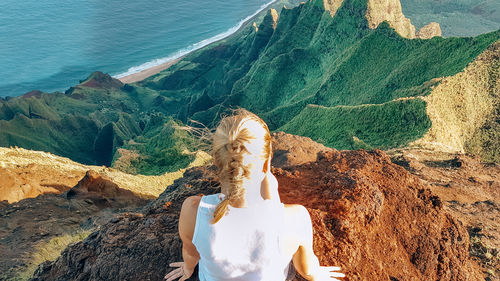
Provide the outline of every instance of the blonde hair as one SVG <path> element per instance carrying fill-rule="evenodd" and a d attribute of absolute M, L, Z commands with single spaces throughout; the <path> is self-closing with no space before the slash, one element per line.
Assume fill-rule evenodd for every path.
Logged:
<path fill-rule="evenodd" d="M 221 184 L 227 186 L 225 197 L 216 207 L 212 224 L 217 222 L 226 214 L 230 201 L 242 198 L 245 193 L 245 188 L 242 184 L 244 179 L 250 177 L 250 164 L 245 165 L 243 159 L 250 156 L 265 161 L 262 172 L 266 173 L 270 163 L 268 162 L 272 155 L 271 138 L 267 124 L 258 116 L 244 109 L 237 109 L 233 115 L 223 118 L 220 122 L 213 136 L 212 145 L 213 145 L 212 154 L 214 163 L 218 170 L 218 177 Z"/>

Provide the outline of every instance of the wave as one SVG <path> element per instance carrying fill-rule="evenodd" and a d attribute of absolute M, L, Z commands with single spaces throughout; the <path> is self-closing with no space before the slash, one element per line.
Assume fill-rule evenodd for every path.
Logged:
<path fill-rule="evenodd" d="M 165 63 L 179 58 L 189 53 L 202 48 L 214 42 L 218 41 L 227 37 L 231 35 L 240 29 L 245 23 L 272 4 L 278 0 L 274 0 L 262 5 L 258 10 L 241 21 L 236 25 L 230 28 L 224 32 L 203 40 L 181 49 L 170 55 L 166 57 L 155 59 L 140 65 L 131 67 L 127 71 L 113 76 L 115 78 L 122 78 L 142 71 Z"/>

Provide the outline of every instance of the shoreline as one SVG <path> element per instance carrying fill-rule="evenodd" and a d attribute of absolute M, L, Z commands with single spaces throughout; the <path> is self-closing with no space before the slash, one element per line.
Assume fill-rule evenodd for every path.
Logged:
<path fill-rule="evenodd" d="M 125 84 L 138 82 L 150 77 L 161 72 L 162 71 L 167 69 L 174 64 L 181 60 L 184 56 L 178 58 L 170 60 L 164 63 L 144 69 L 139 72 L 135 73 L 119 78 L 117 78 L 118 80 Z"/>
<path fill-rule="evenodd" d="M 254 19 L 262 12 L 268 8 L 280 0 L 273 0 L 264 5 L 253 14 L 249 16 L 243 20 L 237 25 L 235 30 L 231 30 L 235 27 L 229 29 L 225 33 L 218 34 L 212 37 L 191 45 L 195 47 L 179 56 L 173 56 L 173 58 L 163 63 L 147 68 L 135 73 L 120 77 L 112 76 L 125 84 L 138 82 L 142 81 L 167 69 L 182 59 L 186 56 L 192 53 L 205 47 L 218 42 L 225 39 L 241 30 L 250 22 Z M 204 44 L 206 42 L 212 39 L 216 39 L 211 42 Z M 224 35 L 221 37 L 219 36 Z"/>

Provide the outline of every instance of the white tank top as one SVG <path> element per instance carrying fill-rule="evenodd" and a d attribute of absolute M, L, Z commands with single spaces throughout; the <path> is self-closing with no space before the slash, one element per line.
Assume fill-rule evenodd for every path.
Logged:
<path fill-rule="evenodd" d="M 198 208 L 195 228 L 192 242 L 196 247 L 200 255 L 199 266 L 199 280 L 204 281 L 284 281 L 287 275 L 291 257 L 285 257 L 280 246 L 280 235 L 284 227 L 284 207 L 282 203 L 270 200 L 263 200 L 245 208 L 235 208 L 230 206 L 225 216 L 215 224 L 211 224 L 215 207 L 224 198 L 221 193 L 202 197 Z"/>

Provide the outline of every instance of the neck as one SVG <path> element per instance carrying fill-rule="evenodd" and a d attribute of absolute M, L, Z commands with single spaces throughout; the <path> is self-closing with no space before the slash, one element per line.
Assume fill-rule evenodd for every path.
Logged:
<path fill-rule="evenodd" d="M 256 204 L 264 199 L 261 193 L 262 177 L 250 177 L 250 179 L 245 179 L 242 184 L 245 188 L 245 194 L 240 198 L 235 198 L 230 200 L 229 204 L 234 207 L 238 208 L 247 207 Z M 223 194 L 227 196 L 229 193 L 229 184 L 221 184 L 221 190 Z"/>

